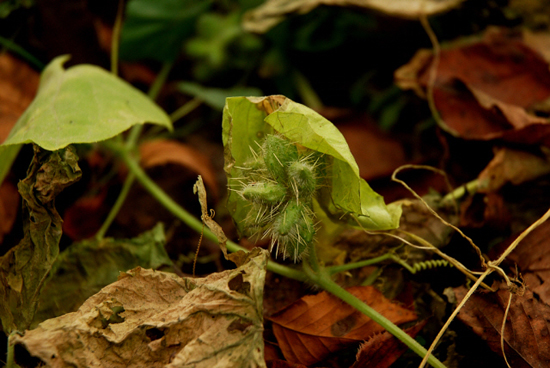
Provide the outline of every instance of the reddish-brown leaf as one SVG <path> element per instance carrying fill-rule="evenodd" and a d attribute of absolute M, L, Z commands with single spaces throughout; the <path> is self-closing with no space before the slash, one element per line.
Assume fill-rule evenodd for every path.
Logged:
<path fill-rule="evenodd" d="M 391 366 L 408 348 L 396 338 L 386 331 L 375 335 L 362 344 L 357 354 L 355 363 L 349 368 L 386 368 Z M 405 332 L 413 338 L 420 332 L 427 322 L 423 321 L 405 329 Z"/>
<path fill-rule="evenodd" d="M 187 168 L 202 176 L 204 181 L 209 187 L 214 197 L 218 196 L 215 173 L 209 158 L 199 151 L 187 145 L 175 141 L 159 139 L 143 143 L 140 147 L 141 161 L 141 165 L 145 168 L 168 164 L 176 164 Z"/>
<path fill-rule="evenodd" d="M 495 149 L 495 157 L 480 174 L 478 177 L 480 184 L 480 192 L 496 192 L 507 183 L 518 185 L 528 181 L 533 180 L 543 175 L 550 173 L 550 153 L 546 150 L 539 155 L 528 152 L 504 147 Z"/>
<path fill-rule="evenodd" d="M 7 53 L 1 53 L 0 59 L 0 143 L 4 141 L 13 126 L 32 100 L 38 87 L 39 78 L 39 74 L 25 63 Z"/>
<path fill-rule="evenodd" d="M 517 265 L 529 289 L 539 296 L 542 301 L 550 306 L 550 252 L 548 252 L 550 240 L 550 222 L 544 222 L 527 236 L 506 259 Z"/>
<path fill-rule="evenodd" d="M 487 139 L 502 138 L 513 142 L 550 144 L 550 126 L 547 120 L 528 113 L 529 108 L 546 100 L 550 95 L 550 73 L 546 60 L 537 52 L 524 43 L 521 35 L 504 29 L 491 28 L 487 31 L 482 39 L 474 42 L 462 43 L 441 51 L 433 93 L 434 101 L 444 123 L 444 128 L 456 135 L 470 139 Z M 425 98 L 433 56 L 424 50 L 418 53 L 410 63 L 396 71 L 395 75 L 398 85 L 405 89 L 412 89 Z"/>
<path fill-rule="evenodd" d="M 330 354 L 350 345 L 367 339 L 377 333 L 384 331 L 382 327 L 341 300 L 325 292 L 312 296 L 306 296 L 271 317 L 273 324 L 273 330 L 285 358 L 290 362 L 311 365 L 324 359 Z M 373 287 L 350 287 L 348 291 L 369 305 L 394 323 L 399 324 L 415 320 L 416 316 L 413 312 L 394 304 Z"/>
<path fill-rule="evenodd" d="M 541 368 L 550 366 L 550 306 L 534 297 L 532 292 L 528 288 L 522 296 L 517 295 L 513 297 L 509 312 L 504 335 L 506 356 L 511 366 L 515 368 L 530 367 Z M 485 340 L 492 350 L 501 355 L 500 333 L 505 310 L 507 305 L 509 293 L 504 285 L 496 292 L 479 292 L 474 294 L 460 311 L 458 318 L 467 325 L 478 335 Z M 465 287 L 454 288 L 457 299 L 461 301 L 467 292 Z"/>
<path fill-rule="evenodd" d="M 2 244 L 4 236 L 10 232 L 16 219 L 19 207 L 19 202 L 20 198 L 19 194 L 15 185 L 8 181 L 4 181 L 0 186 L 0 244 Z"/>

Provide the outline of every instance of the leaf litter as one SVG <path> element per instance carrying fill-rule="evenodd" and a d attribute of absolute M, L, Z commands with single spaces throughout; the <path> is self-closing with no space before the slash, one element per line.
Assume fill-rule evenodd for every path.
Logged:
<path fill-rule="evenodd" d="M 204 278 L 182 278 L 170 273 L 137 268 L 121 274 L 116 282 L 107 286 L 90 298 L 75 312 L 42 322 L 37 328 L 13 339 L 14 343 L 21 346 L 30 355 L 53 367 L 79 367 L 84 368 L 97 366 L 122 367 L 206 367 L 264 367 L 262 334 L 263 330 L 262 298 L 268 252 L 256 248 L 250 254 L 247 262 L 236 269 L 212 274 Z M 18 358 L 23 359 L 25 354 L 21 353 Z"/>

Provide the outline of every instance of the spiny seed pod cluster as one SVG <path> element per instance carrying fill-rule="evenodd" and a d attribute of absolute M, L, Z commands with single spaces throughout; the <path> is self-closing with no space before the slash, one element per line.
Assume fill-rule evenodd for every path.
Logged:
<path fill-rule="evenodd" d="M 252 150 L 253 158 L 241 167 L 242 177 L 236 179 L 240 180 L 241 186 L 237 191 L 243 199 L 249 202 L 249 208 L 248 215 L 245 221 L 247 236 L 256 236 L 262 238 L 269 238 L 271 241 L 270 250 L 276 249 L 276 254 L 282 254 L 284 260 L 287 256 L 296 263 L 306 255 L 315 235 L 314 216 L 312 209 L 312 199 L 315 193 L 319 179 L 316 172 L 321 156 L 313 154 L 301 154 L 295 145 L 280 135 L 267 135 L 258 153 Z"/>

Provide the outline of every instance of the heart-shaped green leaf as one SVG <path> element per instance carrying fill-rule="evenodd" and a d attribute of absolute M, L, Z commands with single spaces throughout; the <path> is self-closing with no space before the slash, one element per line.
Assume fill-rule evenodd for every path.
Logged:
<path fill-rule="evenodd" d="M 62 65 L 70 58 L 65 55 L 56 58 L 48 65 L 42 74 L 38 92 L 34 100 L 18 121 L 3 144 L 9 145 L 33 142 L 43 148 L 51 151 L 63 148 L 72 143 L 92 143 L 112 138 L 136 124 L 153 123 L 172 129 L 171 121 L 164 111 L 143 93 L 123 80 L 96 66 L 90 65 L 78 65 L 65 70 Z"/>

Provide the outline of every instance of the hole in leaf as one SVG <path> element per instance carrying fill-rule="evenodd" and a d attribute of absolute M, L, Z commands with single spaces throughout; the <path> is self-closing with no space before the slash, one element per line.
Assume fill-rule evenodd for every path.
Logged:
<path fill-rule="evenodd" d="M 352 330 L 356 323 L 356 318 L 354 314 L 352 314 L 334 323 L 331 327 L 331 332 L 333 336 L 340 337 L 345 335 L 351 330 Z"/>
<path fill-rule="evenodd" d="M 252 325 L 253 324 L 249 321 L 244 320 L 240 318 L 231 323 L 228 327 L 227 330 L 229 332 L 237 331 L 244 332 L 248 327 Z"/>
<path fill-rule="evenodd" d="M 160 339 L 164 336 L 164 331 L 160 329 L 156 328 L 151 328 L 147 330 L 146 329 L 145 335 L 152 341 L 154 341 Z"/>
<path fill-rule="evenodd" d="M 231 279 L 228 283 L 228 285 L 229 289 L 248 296 L 250 292 L 251 288 L 251 286 L 249 282 L 245 281 L 241 273 L 239 273 L 239 274 Z"/>

